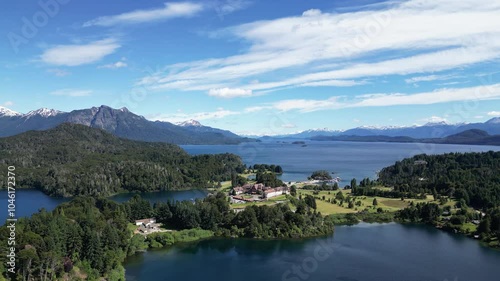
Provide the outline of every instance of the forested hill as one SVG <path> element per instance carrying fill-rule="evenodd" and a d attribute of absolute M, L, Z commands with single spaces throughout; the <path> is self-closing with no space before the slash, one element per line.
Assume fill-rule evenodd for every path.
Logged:
<path fill-rule="evenodd" d="M 441 155 L 419 155 L 397 162 L 393 165 L 385 168 L 379 173 L 379 180 L 385 185 L 390 186 L 394 186 L 395 190 L 407 192 L 435 192 L 444 195 L 452 196 L 459 200 L 463 199 L 466 204 L 477 208 L 484 209 L 500 206 L 500 152 L 495 152 L 491 151 L 483 153 L 453 153 Z"/>
<path fill-rule="evenodd" d="M 164 143 L 154 143 L 134 141 L 118 138 L 102 130 L 74 124 L 63 124 L 49 131 L 31 131 L 16 136 L 0 139 L 0 170 L 7 171 L 7 166 L 16 166 L 17 187 L 36 188 L 54 196 L 95 195 L 108 195 L 120 191 L 146 191 L 169 190 L 185 188 L 203 188 L 215 186 L 221 181 L 230 180 L 233 173 L 240 172 L 245 168 L 239 157 L 231 154 L 190 156 L 178 146 Z M 6 186 L 5 179 L 0 178 L 0 186 Z"/>

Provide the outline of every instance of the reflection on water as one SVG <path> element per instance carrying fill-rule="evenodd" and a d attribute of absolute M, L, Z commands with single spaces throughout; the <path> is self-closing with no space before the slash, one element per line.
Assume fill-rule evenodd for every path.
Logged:
<path fill-rule="evenodd" d="M 440 231 L 434 228 L 420 225 L 380 224 L 363 224 L 355 226 L 338 226 L 334 236 L 302 240 L 286 240 L 264 241 L 245 239 L 214 239 L 152 251 L 137 255 L 128 259 L 126 265 L 127 280 L 239 280 L 243 281 L 258 280 L 378 280 L 441 281 L 448 279 L 488 281 L 495 280 L 500 272 L 500 252 L 483 247 L 474 240 Z M 294 272 L 294 268 L 302 270 L 304 279 Z M 305 271 L 311 267 L 315 267 L 311 272 Z M 320 259 L 322 253 L 326 259 Z"/>

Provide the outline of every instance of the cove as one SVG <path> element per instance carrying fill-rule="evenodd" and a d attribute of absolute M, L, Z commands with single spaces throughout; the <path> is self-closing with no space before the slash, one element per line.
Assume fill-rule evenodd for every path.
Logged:
<path fill-rule="evenodd" d="M 17 218 L 30 216 L 43 208 L 48 211 L 52 211 L 54 209 L 60 204 L 71 200 L 71 198 L 63 198 L 51 197 L 36 189 L 16 189 L 16 216 Z M 183 190 L 181 191 L 167 191 L 144 193 L 140 193 L 141 197 L 148 200 L 153 203 L 160 202 L 165 202 L 171 200 L 179 201 L 188 200 L 194 200 L 205 197 L 207 195 L 207 191 L 203 190 Z M 137 193 L 121 193 L 108 198 L 114 201 L 120 203 L 127 201 Z M 4 207 L 3 202 L 7 202 L 8 196 L 7 190 L 0 190 L 0 201 Z M 7 217 L 7 204 L 5 204 L 5 209 L 0 211 L 0 222 L 3 223 Z"/>
<path fill-rule="evenodd" d="M 206 280 L 210 281 L 233 280 L 247 281 L 254 280 L 272 280 L 295 281 L 299 280 L 382 281 L 392 280 L 397 281 L 459 281 L 463 280 L 486 281 L 496 280 L 500 273 L 500 252 L 482 246 L 474 240 L 440 231 L 424 225 L 380 224 L 370 224 L 363 223 L 353 226 L 337 226 L 333 237 L 318 238 L 305 240 L 265 241 L 242 239 L 213 239 L 190 244 L 177 245 L 169 248 L 145 252 L 129 258 L 125 264 L 127 280 Z M 324 250 L 324 245 L 332 249 L 331 253 Z"/>

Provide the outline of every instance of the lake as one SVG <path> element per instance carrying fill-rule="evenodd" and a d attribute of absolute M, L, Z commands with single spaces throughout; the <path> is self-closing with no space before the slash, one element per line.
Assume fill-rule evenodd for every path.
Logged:
<path fill-rule="evenodd" d="M 292 140 L 283 140 L 279 142 L 246 143 L 239 145 L 190 145 L 182 146 L 187 152 L 193 155 L 223 153 L 234 153 L 241 156 L 245 164 L 277 164 L 282 166 L 285 172 L 282 176 L 283 181 L 290 181 L 305 180 L 313 171 L 324 169 L 335 173 L 343 179 L 343 183 L 348 184 L 353 177 L 360 179 L 367 177 L 376 178 L 376 172 L 386 166 L 394 164 L 395 161 L 421 153 L 436 154 L 450 152 L 476 152 L 492 150 L 500 150 L 498 146 L 480 146 L 429 144 L 403 143 L 377 143 L 314 141 L 306 141 L 307 146 L 292 144 Z M 28 216 L 36 212 L 41 208 L 51 211 L 59 204 L 68 200 L 64 198 L 51 198 L 36 190 L 17 190 L 16 199 L 17 217 L 23 217 Z M 140 194 L 145 198 L 153 202 L 173 200 L 190 200 L 204 197 L 206 193 L 200 190 L 190 190 L 186 191 L 171 191 Z M 131 198 L 134 194 L 119 194 L 111 198 L 117 202 L 123 202 Z M 7 190 L 0 190 L 0 202 L 7 202 Z M 0 211 L 0 223 L 7 218 L 7 207 Z"/>
<path fill-rule="evenodd" d="M 17 218 L 29 216 L 39 211 L 39 209 L 44 208 L 48 211 L 55 209 L 60 204 L 69 201 L 69 198 L 58 198 L 50 197 L 35 189 L 18 189 L 16 192 L 16 214 Z M 153 203 L 163 201 L 174 200 L 178 201 L 189 200 L 194 200 L 205 197 L 207 193 L 205 190 L 185 190 L 183 191 L 166 191 L 140 194 L 143 197 Z M 7 217 L 7 203 L 3 204 L 3 202 L 7 202 L 8 195 L 6 190 L 0 190 L 0 201 L 5 208 L 0 211 L 0 223 L 3 223 Z M 135 195 L 132 193 L 122 193 L 109 198 L 120 203 L 128 200 Z"/>
<path fill-rule="evenodd" d="M 232 280 L 246 281 L 263 280 L 270 281 L 274 280 L 293 281 L 307 280 L 372 281 L 486 281 L 497 280 L 500 275 L 500 252 L 483 247 L 478 242 L 459 235 L 449 234 L 431 227 L 419 225 L 381 224 L 370 224 L 362 223 L 355 226 L 338 226 L 333 237 L 295 241 L 260 241 L 240 239 L 221 239 L 207 240 L 192 244 L 186 244 L 140 254 L 128 259 L 125 265 L 127 280 L 156 280 L 160 281 L 201 280 L 213 281 Z"/>
<path fill-rule="evenodd" d="M 281 178 L 284 182 L 306 180 L 315 170 L 326 170 L 330 172 L 335 172 L 335 176 L 342 178 L 341 186 L 348 185 L 352 178 L 362 179 L 366 177 L 376 179 L 378 171 L 384 167 L 392 165 L 397 161 L 419 154 L 439 154 L 451 152 L 477 152 L 493 150 L 498 151 L 500 147 L 496 146 L 482 146 L 460 145 L 405 143 L 374 143 L 319 141 L 306 141 L 307 146 L 303 147 L 299 144 L 292 144 L 293 140 L 280 140 L 280 142 L 245 143 L 238 145 L 188 145 L 182 146 L 187 152 L 194 155 L 203 154 L 226 153 L 233 153 L 241 156 L 245 165 L 262 164 L 276 164 L 282 166 L 284 173 Z"/>
<path fill-rule="evenodd" d="M 334 237 L 299 241 L 267 241 L 214 239 L 192 244 L 179 245 L 171 248 L 146 252 L 128 259 L 126 264 L 127 280 L 206 280 L 210 281 L 239 280 L 281 280 L 285 281 L 320 280 L 359 281 L 363 280 L 428 281 L 496 280 L 500 273 L 500 253 L 482 246 L 477 241 L 458 235 L 453 235 L 425 226 L 390 224 L 363 224 L 351 227 L 345 226 L 337 227 Z M 185 150 L 194 155 L 210 153 L 234 153 L 240 155 L 246 164 L 268 163 L 281 165 L 285 171 L 282 179 L 286 181 L 305 180 L 314 170 L 325 169 L 341 177 L 346 184 L 353 178 L 376 177 L 376 172 L 398 160 L 421 153 L 434 154 L 449 152 L 475 152 L 492 150 L 499 151 L 500 147 L 451 145 L 341 142 L 308 142 L 306 147 L 289 143 L 256 143 L 233 146 L 228 145 L 212 146 L 182 146 Z M 42 208 L 52 210 L 59 204 L 68 200 L 63 198 L 51 198 L 36 190 L 17 190 L 17 217 L 28 216 Z M 204 191 L 191 190 L 187 191 L 147 193 L 141 195 L 152 202 L 172 200 L 192 200 L 207 195 Z M 120 203 L 127 200 L 134 194 L 120 194 L 111 198 Z M 6 210 L 0 210 L 0 221 L 4 221 L 7 213 L 6 204 L 1 204 Z M 3 189 L 0 193 L 0 202 L 7 202 L 7 192 Z"/>

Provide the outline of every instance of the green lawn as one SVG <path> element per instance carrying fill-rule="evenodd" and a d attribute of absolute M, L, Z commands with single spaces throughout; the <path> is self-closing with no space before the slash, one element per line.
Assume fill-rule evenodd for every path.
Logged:
<path fill-rule="evenodd" d="M 410 202 L 420 203 L 423 202 L 434 202 L 439 204 L 439 202 L 433 200 L 433 196 L 427 196 L 427 199 L 405 199 L 404 201 L 399 198 L 370 197 L 368 196 L 353 196 L 355 204 L 354 208 L 348 208 L 348 205 L 345 201 L 342 206 L 328 202 L 329 198 L 334 199 L 339 191 L 322 191 L 318 194 L 314 195 L 312 190 L 304 190 L 300 189 L 296 192 L 300 195 L 304 196 L 308 194 L 318 198 L 317 201 L 318 210 L 324 215 L 348 213 L 353 213 L 367 209 L 370 212 L 376 212 L 377 208 L 381 208 L 385 211 L 393 212 L 400 210 L 409 206 Z M 351 196 L 351 190 L 339 190 L 343 193 L 344 197 Z M 374 198 L 377 198 L 378 205 L 374 207 L 373 202 Z M 360 206 L 356 205 L 356 202 L 360 202 Z M 322 200 L 323 196 L 325 197 L 325 201 Z M 452 201 L 447 204 L 454 204 Z"/>
<path fill-rule="evenodd" d="M 317 211 L 319 211 L 322 215 L 339 214 L 349 213 L 353 213 L 358 212 L 354 209 L 350 209 L 345 207 L 342 207 L 336 204 L 332 204 L 328 202 L 317 200 L 316 205 L 317 203 Z"/>
<path fill-rule="evenodd" d="M 314 195 L 312 190 L 306 190 L 298 188 L 297 192 L 297 196 L 311 195 L 317 198 L 317 210 L 324 215 L 338 214 L 355 213 L 360 211 L 367 210 L 370 212 L 377 212 L 378 207 L 385 211 L 392 212 L 400 210 L 409 206 L 411 202 L 417 203 L 432 202 L 439 204 L 439 201 L 435 201 L 432 195 L 427 195 L 427 199 L 408 199 L 402 200 L 399 198 L 371 197 L 367 196 L 353 196 L 355 204 L 354 208 L 348 208 L 348 203 L 344 202 L 341 206 L 328 202 L 330 199 L 334 199 L 339 190 L 335 191 L 320 191 L 319 194 Z M 237 204 L 230 206 L 233 208 L 243 208 L 252 205 L 272 205 L 276 203 L 276 201 L 282 201 L 286 200 L 286 195 L 275 197 L 266 201 L 242 204 Z M 345 190 L 341 190 L 345 198 L 351 195 L 351 190 Z M 444 205 L 454 206 L 456 202 L 451 200 Z M 376 198 L 378 203 L 378 206 L 373 206 L 373 201 Z M 384 190 L 390 190 L 390 188 L 384 187 L 375 187 Z M 322 200 L 324 196 L 326 200 Z"/>

